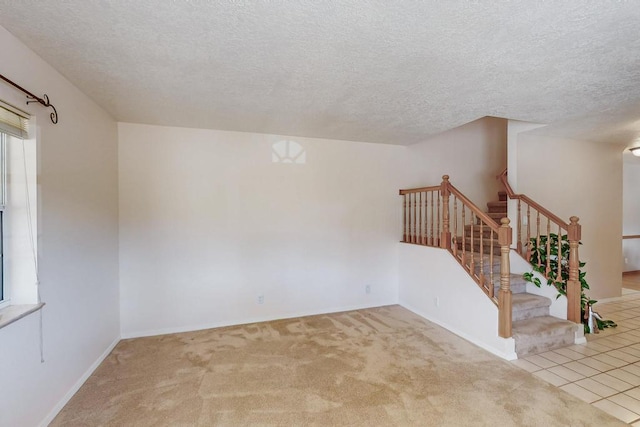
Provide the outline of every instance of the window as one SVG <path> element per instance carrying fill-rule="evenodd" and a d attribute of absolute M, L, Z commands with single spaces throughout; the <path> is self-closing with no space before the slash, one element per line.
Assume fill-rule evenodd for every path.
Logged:
<path fill-rule="evenodd" d="M 28 115 L 13 107 L 0 102 L 0 308 L 13 304 L 28 304 L 36 302 L 35 294 L 32 288 L 36 282 L 34 269 L 33 255 L 35 246 L 32 239 L 35 222 L 31 218 L 31 206 L 35 204 L 35 198 L 31 197 L 30 191 L 35 192 L 31 182 L 35 185 L 35 140 L 28 140 Z"/>

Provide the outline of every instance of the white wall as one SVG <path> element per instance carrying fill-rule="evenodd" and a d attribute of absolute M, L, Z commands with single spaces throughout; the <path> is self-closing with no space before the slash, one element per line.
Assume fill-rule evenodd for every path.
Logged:
<path fill-rule="evenodd" d="M 117 127 L 113 120 L 54 70 L 0 26 L 0 51 L 2 55 L 2 73 L 36 94 L 47 93 L 59 112 L 59 124 L 53 126 L 48 117 L 50 110 L 36 105 L 25 106 L 25 97 L 4 84 L 0 84 L 0 98 L 36 114 L 39 127 L 38 180 L 38 217 L 41 294 L 46 305 L 42 312 L 45 363 L 40 363 L 39 348 L 39 314 L 33 314 L 0 330 L 0 426 L 34 426 L 48 421 L 89 369 L 119 338 L 118 271 Z"/>
<path fill-rule="evenodd" d="M 513 338 L 506 339 L 498 337 L 498 308 L 484 293 L 448 251 L 442 249 L 398 243 L 399 249 L 399 300 L 400 304 L 427 319 L 444 327 L 483 348 L 505 359 L 512 360 L 516 358 Z"/>
<path fill-rule="evenodd" d="M 623 235 L 640 235 L 640 159 L 634 158 L 624 163 L 623 170 Z M 623 257 L 626 261 L 623 266 L 624 271 L 636 271 L 640 270 L 640 239 L 625 239 L 623 242 Z"/>
<path fill-rule="evenodd" d="M 574 215 L 579 217 L 582 225 L 582 245 L 579 250 L 581 260 L 586 261 L 587 281 L 591 288 L 587 295 L 596 299 L 619 296 L 621 292 L 622 254 L 621 246 L 622 220 L 622 148 L 617 145 L 557 138 L 532 134 L 520 134 L 518 141 L 518 171 L 516 192 L 525 194 L 566 220 Z"/>
<path fill-rule="evenodd" d="M 480 208 L 485 210 L 487 202 L 498 200 L 497 192 L 503 189 L 496 177 L 507 166 L 507 120 L 498 118 L 486 117 L 434 136 L 426 141 L 408 147 L 408 167 L 410 174 L 402 189 L 436 185 L 440 184 L 444 174 L 450 175 L 450 182 Z"/>
<path fill-rule="evenodd" d="M 519 134 L 525 132 L 544 126 L 540 124 L 515 120 L 507 120 L 507 149 L 508 183 L 515 192 L 518 187 L 517 179 L 518 179 L 518 145 Z M 517 226 L 516 219 L 518 215 L 517 210 L 517 200 L 508 199 L 508 216 L 512 221 L 511 226 L 516 234 Z M 517 249 L 517 239 L 514 235 L 512 247 Z"/>
<path fill-rule="evenodd" d="M 393 303 L 397 302 L 397 242 L 400 238 L 400 202 L 398 197 L 406 148 L 397 146 L 303 138 L 283 138 L 272 135 L 125 124 L 119 124 L 120 202 L 120 266 L 122 336 L 137 336 Z M 272 144 L 285 139 L 293 140 L 306 150 L 305 164 L 272 163 Z M 371 294 L 365 294 L 365 285 L 371 286 Z M 262 294 L 265 303 L 256 303 Z"/>

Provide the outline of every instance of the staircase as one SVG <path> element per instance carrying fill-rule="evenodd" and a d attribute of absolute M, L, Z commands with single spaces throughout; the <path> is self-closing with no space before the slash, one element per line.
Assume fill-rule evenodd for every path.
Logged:
<path fill-rule="evenodd" d="M 505 171 L 499 176 L 507 192 L 499 192 L 497 201 L 489 202 L 485 211 L 477 206 L 450 182 L 447 174 L 439 185 L 401 190 L 403 211 L 402 220 L 402 242 L 445 249 L 453 256 L 498 309 L 497 338 L 514 338 L 516 356 L 522 357 L 574 344 L 581 334 L 580 290 L 578 246 L 580 242 L 581 227 L 576 216 L 566 222 L 525 195 L 515 193 L 508 184 Z M 544 288 L 539 290 L 531 284 L 527 293 L 527 283 L 520 274 L 512 274 L 511 267 L 517 255 L 529 262 L 533 259 L 528 245 L 532 238 L 539 238 L 554 233 L 559 236 L 567 235 L 569 250 L 561 254 L 561 264 L 555 261 L 557 254 L 551 252 L 551 245 L 547 245 L 546 250 L 538 248 L 541 259 L 547 259 L 545 275 L 552 276 L 562 268 L 562 274 L 568 277 L 564 283 L 566 289 L 566 320 L 549 315 L 556 312 L 556 303 L 546 296 L 553 292 Z M 512 225 L 507 219 L 507 198 L 516 204 L 518 213 Z M 520 263 L 519 272 L 529 271 L 528 264 Z M 538 270 L 543 271 L 543 264 L 537 264 Z M 511 358 L 514 349 L 507 350 Z M 474 328 L 465 329 L 475 334 Z M 436 288 L 431 294 L 439 294 Z M 514 226 L 518 231 L 514 235 Z"/>
<path fill-rule="evenodd" d="M 510 279 L 512 295 L 512 327 L 516 353 L 520 358 L 574 344 L 576 327 L 580 327 L 572 322 L 548 315 L 551 302 L 549 298 L 525 292 L 527 283 L 520 274 L 511 274 Z M 506 193 L 499 192 L 499 201 L 487 203 L 488 213 L 497 223 L 502 218 L 507 216 L 507 208 Z M 488 266 L 488 257 L 484 256 L 485 262 L 483 266 L 484 271 L 493 270 L 493 281 L 494 295 L 497 295 L 500 285 L 500 262 L 497 258 L 492 266 Z M 467 226 L 465 230 L 465 240 L 469 251 L 471 238 L 471 227 Z M 499 253 L 500 247 L 495 242 L 494 253 Z M 473 227 L 477 238 L 480 232 L 479 227 Z M 482 249 L 486 255 L 491 250 L 488 246 Z M 477 247 L 474 251 L 479 255 Z M 479 271 L 478 265 L 475 272 Z M 484 234 L 486 238 L 490 234 Z"/>
<path fill-rule="evenodd" d="M 504 190 L 497 193 L 499 198 L 498 201 L 487 202 L 487 212 L 490 217 L 494 219 L 495 222 L 499 224 L 501 219 L 507 216 L 507 209 L 508 211 L 507 203 L 507 194 Z"/>

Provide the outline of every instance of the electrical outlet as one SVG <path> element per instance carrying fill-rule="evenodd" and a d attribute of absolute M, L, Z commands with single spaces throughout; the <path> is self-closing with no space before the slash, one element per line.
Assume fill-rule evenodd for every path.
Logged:
<path fill-rule="evenodd" d="M 627 264 L 628 264 L 628 258 L 624 258 L 624 263 Z"/>
<path fill-rule="evenodd" d="M 439 297 L 435 297 L 434 299 L 434 303 L 436 307 L 439 307 L 440 303 L 439 301 Z"/>
<path fill-rule="evenodd" d="M 259 304 L 263 304 L 264 302 L 264 295 L 259 295 L 257 299 L 257 303 Z"/>
<path fill-rule="evenodd" d="M 366 285 L 365 288 L 365 290 L 366 294 L 370 294 L 371 292 L 371 287 L 370 285 Z"/>

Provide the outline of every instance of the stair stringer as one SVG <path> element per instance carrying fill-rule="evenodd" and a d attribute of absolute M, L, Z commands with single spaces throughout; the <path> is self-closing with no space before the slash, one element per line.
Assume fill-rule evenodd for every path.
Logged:
<path fill-rule="evenodd" d="M 498 336 L 498 307 L 480 288 L 448 250 L 418 245 L 399 243 L 398 255 L 399 259 L 399 291 L 398 300 L 400 305 L 428 320 L 439 325 L 478 346 L 506 360 L 514 360 L 518 357 L 515 352 L 515 340 L 511 338 L 502 338 Z"/>
<path fill-rule="evenodd" d="M 549 315 L 555 317 L 567 320 L 567 297 L 562 295 L 559 296 L 555 288 L 546 284 L 546 278 L 533 270 L 531 264 L 526 261 L 517 251 L 512 249 L 510 252 L 510 268 L 512 274 L 522 274 L 528 272 L 532 272 L 535 277 L 539 278 L 542 284 L 540 288 L 531 283 L 527 283 L 526 288 L 527 293 L 546 297 L 551 300 L 551 305 L 549 308 Z M 586 343 L 583 328 L 577 328 L 574 340 L 576 344 Z"/>

